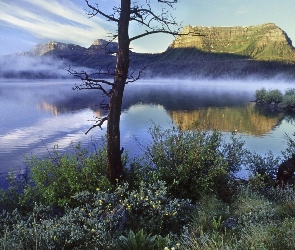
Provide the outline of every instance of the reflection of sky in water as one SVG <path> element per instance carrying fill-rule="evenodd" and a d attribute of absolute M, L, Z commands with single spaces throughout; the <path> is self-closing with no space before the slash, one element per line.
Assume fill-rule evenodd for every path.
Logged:
<path fill-rule="evenodd" d="M 102 100 L 101 95 L 93 91 L 76 92 L 71 90 L 74 84 L 68 81 L 46 81 L 14 82 L 0 82 L 0 172 L 6 171 L 12 168 L 25 167 L 23 155 L 43 155 L 47 153 L 47 148 L 51 149 L 57 144 L 61 150 L 66 150 L 72 142 L 82 141 L 83 145 L 91 148 L 92 140 L 97 140 L 106 133 L 106 123 L 103 127 L 103 131 L 98 128 L 92 130 L 89 134 L 85 136 L 85 132 L 93 124 L 91 120 L 97 113 L 97 105 Z M 167 111 L 176 109 L 183 110 L 194 110 L 198 105 L 205 106 L 213 102 L 217 105 L 225 103 L 235 106 L 242 102 L 247 103 L 252 99 L 254 91 L 262 86 L 267 86 L 265 81 L 258 86 L 257 82 L 252 84 L 241 82 L 221 82 L 199 81 L 184 82 L 180 80 L 172 81 L 155 81 L 142 81 L 128 85 L 125 92 L 121 120 L 121 137 L 122 145 L 133 157 L 142 153 L 134 138 L 135 136 L 143 144 L 150 142 L 150 137 L 147 130 L 154 122 L 166 129 L 172 125 L 172 120 Z M 286 146 L 286 142 L 283 137 L 285 133 L 292 135 L 295 130 L 293 125 L 284 120 L 266 135 L 255 137 L 241 134 L 241 138 L 245 141 L 247 148 L 260 154 L 264 154 L 271 150 L 278 156 Z M 291 85 L 285 84 L 283 90 Z M 276 86 L 274 81 L 272 88 Z"/>

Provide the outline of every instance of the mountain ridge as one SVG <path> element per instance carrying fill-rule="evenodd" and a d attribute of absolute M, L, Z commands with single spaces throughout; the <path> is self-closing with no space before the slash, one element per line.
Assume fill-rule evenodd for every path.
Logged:
<path fill-rule="evenodd" d="M 130 51 L 130 72 L 141 70 L 148 65 L 144 72 L 145 76 L 151 77 L 156 76 L 202 76 L 215 78 L 218 77 L 246 77 L 252 75 L 259 75 L 263 77 L 272 77 L 279 74 L 283 74 L 295 79 L 295 71 L 294 67 L 295 59 L 295 51 L 291 40 L 285 32 L 273 23 L 268 23 L 254 26 L 213 27 L 197 26 L 185 26 L 178 36 L 177 36 L 163 53 L 138 53 Z M 39 44 L 35 46 L 32 52 L 20 53 L 24 56 L 39 57 L 50 56 L 61 59 L 74 67 L 84 67 L 99 70 L 114 70 L 116 61 L 115 55 L 117 48 L 117 43 L 108 41 L 101 39 L 96 39 L 88 49 L 78 45 L 56 42 L 52 41 L 45 44 Z"/>

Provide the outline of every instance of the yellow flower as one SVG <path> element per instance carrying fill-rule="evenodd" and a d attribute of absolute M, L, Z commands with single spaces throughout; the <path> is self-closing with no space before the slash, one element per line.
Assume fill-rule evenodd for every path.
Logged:
<path fill-rule="evenodd" d="M 95 232 L 95 229 L 90 230 L 93 232 Z"/>
<path fill-rule="evenodd" d="M 97 191 L 101 190 L 99 189 L 101 188 L 96 188 Z"/>

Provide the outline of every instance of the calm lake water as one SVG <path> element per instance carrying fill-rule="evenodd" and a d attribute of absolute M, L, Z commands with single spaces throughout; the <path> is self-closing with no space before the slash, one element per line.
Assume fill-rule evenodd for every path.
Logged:
<path fill-rule="evenodd" d="M 247 148 L 262 155 L 270 151 L 277 155 L 281 155 L 281 151 L 286 148 L 285 134 L 291 135 L 295 132 L 294 115 L 280 112 L 267 112 L 256 107 L 250 101 L 254 99 L 254 91 L 262 87 L 283 90 L 295 87 L 295 83 L 276 80 L 263 81 L 253 80 L 241 81 L 185 80 L 140 80 L 127 86 L 125 91 L 121 119 L 121 137 L 122 145 L 132 157 L 143 154 L 135 139 L 136 137 L 142 145 L 150 142 L 150 137 L 147 131 L 154 124 L 159 124 L 164 128 L 169 128 L 174 124 L 186 130 L 201 128 L 219 129 L 227 136 L 234 130 L 244 141 Z M 106 124 L 101 131 L 99 128 L 93 129 L 88 135 L 84 134 L 93 123 L 93 119 L 104 115 L 104 111 L 100 110 L 99 105 L 104 99 L 100 92 L 84 90 L 80 91 L 72 91 L 75 83 L 80 84 L 78 80 L 0 80 L 0 174 L 12 169 L 19 170 L 26 166 L 24 156 L 45 155 L 57 144 L 60 151 L 68 151 L 71 143 L 81 142 L 83 146 L 94 150 L 93 143 L 98 141 L 105 135 Z"/>

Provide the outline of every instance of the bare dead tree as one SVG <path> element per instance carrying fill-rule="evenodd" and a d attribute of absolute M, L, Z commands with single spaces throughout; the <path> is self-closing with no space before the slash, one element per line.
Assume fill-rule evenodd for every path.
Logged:
<path fill-rule="evenodd" d="M 116 67 L 113 73 L 109 71 L 99 72 L 101 79 L 93 78 L 93 75 L 82 72 L 75 72 L 70 69 L 69 72 L 82 80 L 83 85 L 75 87 L 79 89 L 96 89 L 101 91 L 105 96 L 109 98 L 108 111 L 107 117 L 97 118 L 96 122 L 87 132 L 96 127 L 101 127 L 103 123 L 107 121 L 107 150 L 109 178 L 114 183 L 123 178 L 123 168 L 121 158 L 122 149 L 120 147 L 120 119 L 123 96 L 125 85 L 140 78 L 141 70 L 136 78 L 128 73 L 130 58 L 129 60 L 130 43 L 135 40 L 152 34 L 163 33 L 174 35 L 179 35 L 180 28 L 174 18 L 169 11 L 179 0 L 121 0 L 119 6 L 114 6 L 111 15 L 103 11 L 102 4 L 93 4 L 88 0 L 84 0 L 91 11 L 88 12 L 89 18 L 98 15 L 109 21 L 117 23 L 117 32 L 114 36 L 118 41 L 118 48 L 116 52 L 117 58 Z M 132 21 L 138 24 L 142 27 L 143 32 L 129 38 L 129 25 Z M 102 79 L 107 74 L 113 76 L 113 82 Z M 159 11 L 155 12 L 152 7 L 152 4 L 156 4 Z"/>

